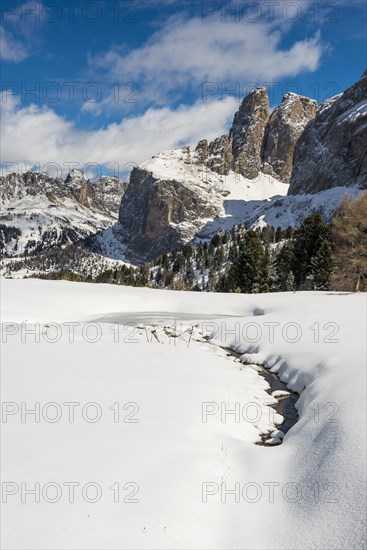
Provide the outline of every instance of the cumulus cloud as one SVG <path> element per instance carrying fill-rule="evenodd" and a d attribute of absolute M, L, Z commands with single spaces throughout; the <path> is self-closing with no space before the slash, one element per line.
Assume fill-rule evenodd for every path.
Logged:
<path fill-rule="evenodd" d="M 226 102 L 215 101 L 206 103 L 198 102 L 191 106 L 182 106 L 176 110 L 166 107 L 148 110 L 142 115 L 123 119 L 120 123 L 109 124 L 106 128 L 90 131 L 77 129 L 74 124 L 57 115 L 51 108 L 33 105 L 22 108 L 14 95 L 2 93 L 2 120 L 1 137 L 3 158 L 9 163 L 3 166 L 4 172 L 25 171 L 36 165 L 43 169 L 49 163 L 57 163 L 65 174 L 72 163 L 81 168 L 90 163 L 117 168 L 117 163 L 120 172 L 124 172 L 161 151 L 187 144 L 195 145 L 202 138 L 211 139 L 226 132 L 237 106 L 234 100 L 230 99 Z"/>

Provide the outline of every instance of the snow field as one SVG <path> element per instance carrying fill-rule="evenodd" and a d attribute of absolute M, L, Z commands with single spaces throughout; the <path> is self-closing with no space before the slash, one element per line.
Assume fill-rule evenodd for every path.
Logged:
<path fill-rule="evenodd" d="M 5 488 L 9 493 L 2 512 L 3 546 L 12 548 L 364 548 L 364 524 L 365 366 L 366 296 L 310 292 L 263 295 L 232 295 L 188 293 L 33 280 L 1 280 L 3 337 L 2 358 L 2 401 L 20 406 L 8 409 L 7 422 L 2 422 L 2 480 L 16 484 Z M 266 448 L 255 444 L 261 431 L 269 430 L 276 439 L 282 426 L 267 415 L 277 396 L 267 394 L 267 384 L 248 363 L 265 365 L 301 395 L 298 403 L 300 418 L 278 447 Z M 253 402 L 263 411 L 257 425 L 248 417 L 227 414 L 238 402 L 242 409 Z M 22 422 L 22 402 L 30 406 L 40 403 L 39 422 L 29 413 Z M 133 334 L 117 327 L 134 320 L 140 324 Z M 62 336 L 53 344 L 44 337 L 45 326 L 51 339 L 60 324 Z M 222 347 L 228 347 L 241 354 L 241 363 L 227 356 Z M 39 482 L 40 503 L 25 492 Z M 74 503 L 70 501 L 70 482 L 76 482 Z M 70 421 L 70 404 L 76 402 L 74 423 Z M 70 341 L 70 322 L 74 322 L 74 341 Z M 62 495 L 56 503 L 49 502 L 60 490 Z M 49 419 L 61 412 L 58 422 Z M 100 329 L 99 340 L 91 342 Z"/>

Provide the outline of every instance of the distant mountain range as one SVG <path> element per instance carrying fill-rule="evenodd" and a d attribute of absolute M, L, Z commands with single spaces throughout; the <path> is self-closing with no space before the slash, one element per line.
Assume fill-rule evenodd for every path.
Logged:
<path fill-rule="evenodd" d="M 77 242 L 110 226 L 116 221 L 124 187 L 118 179 L 113 177 L 102 177 L 93 183 L 85 178 L 79 170 L 73 170 L 65 180 L 52 178 L 43 173 L 27 172 L 21 175 L 13 173 L 1 178 L 0 193 L 1 207 L 0 230 L 2 252 L 4 256 L 11 257 L 39 253 L 52 248 Z"/>

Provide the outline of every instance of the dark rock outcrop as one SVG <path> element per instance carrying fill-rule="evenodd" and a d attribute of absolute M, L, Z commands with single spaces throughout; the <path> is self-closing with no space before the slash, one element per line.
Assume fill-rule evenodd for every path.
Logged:
<path fill-rule="evenodd" d="M 361 79 L 342 94 L 328 100 L 321 105 L 314 120 L 308 123 L 295 148 L 293 163 L 293 171 L 289 190 L 289 194 L 294 195 L 306 193 L 316 193 L 323 190 L 341 186 L 367 189 L 367 70 Z"/>
<path fill-rule="evenodd" d="M 263 87 L 259 87 L 247 95 L 244 99 L 238 111 L 236 112 L 230 132 L 230 138 L 232 142 L 232 152 L 233 156 L 232 163 L 233 170 L 247 178 L 252 179 L 258 176 L 261 168 L 261 154 L 262 146 L 265 130 L 269 117 L 269 100 L 267 90 Z"/>
<path fill-rule="evenodd" d="M 228 174 L 231 168 L 232 158 L 232 143 L 228 135 L 222 135 L 221 137 L 217 138 L 209 144 L 209 157 L 206 164 L 210 169 L 219 174 L 226 175 Z"/>
<path fill-rule="evenodd" d="M 209 149 L 208 142 L 206 139 L 199 141 L 195 150 L 197 154 L 199 161 L 204 163 L 207 159 L 209 155 Z"/>

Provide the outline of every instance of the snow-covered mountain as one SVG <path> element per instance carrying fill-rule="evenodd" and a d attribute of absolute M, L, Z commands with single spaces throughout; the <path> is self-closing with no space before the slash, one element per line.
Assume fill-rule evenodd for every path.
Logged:
<path fill-rule="evenodd" d="M 128 188 L 122 200 L 118 223 L 111 231 L 116 240 L 115 250 L 122 241 L 131 257 L 148 259 L 198 238 L 209 238 L 220 229 L 226 229 L 240 223 L 250 226 L 269 224 L 284 227 L 301 223 L 306 216 L 319 210 L 326 220 L 330 218 L 346 192 L 353 194 L 367 187 L 367 72 L 360 81 L 339 96 L 325 102 L 318 109 L 315 101 L 289 92 L 270 116 L 268 95 L 265 88 L 259 87 L 247 95 L 235 115 L 230 132 L 209 143 L 201 139 L 193 153 L 188 147 L 159 154 L 133 170 Z M 105 251 L 103 233 L 99 238 L 101 252 Z M 291 179 L 290 192 L 287 184 Z"/>
<path fill-rule="evenodd" d="M 326 220 L 330 219 L 345 193 L 356 194 L 367 187 L 367 71 L 360 80 L 342 94 L 324 102 L 318 109 L 314 100 L 291 93 L 285 95 L 280 105 L 270 113 L 268 95 L 265 88 L 259 87 L 247 95 L 235 115 L 229 132 L 209 142 L 201 139 L 193 152 L 188 146 L 160 153 L 133 169 L 128 185 L 124 186 L 115 178 L 103 177 L 93 184 L 78 171 L 71 172 L 65 181 L 51 178 L 45 174 L 30 172 L 22 175 L 12 174 L 1 180 L 1 198 L 3 210 L 0 222 L 2 246 L 6 256 L 38 253 L 62 245 L 76 242 L 88 237 L 88 249 L 101 257 L 134 264 L 153 259 L 160 254 L 201 239 L 209 239 L 220 230 L 243 224 L 248 228 L 269 224 L 277 227 L 298 226 L 311 212 L 320 211 Z"/>
<path fill-rule="evenodd" d="M 268 94 L 265 88 L 259 87 L 247 95 L 236 113 L 229 133 L 209 142 L 201 139 L 194 152 L 188 147 L 161 153 L 132 170 L 129 185 L 121 203 L 118 223 L 113 228 L 101 233 L 96 240 L 101 254 L 121 259 L 127 255 L 135 261 L 151 259 L 162 252 L 171 250 L 197 238 L 211 238 L 216 231 L 242 223 L 255 223 L 262 215 L 262 209 L 271 198 L 278 198 L 287 195 L 294 147 L 304 128 L 316 112 L 316 101 L 293 94 L 286 94 L 280 106 L 270 115 Z M 254 209 L 258 215 L 253 216 Z"/>
<path fill-rule="evenodd" d="M 14 173 L 0 179 L 1 216 L 0 221 L 0 245 L 4 256 L 10 257 L 41 252 L 57 246 L 76 242 L 113 224 L 116 220 L 120 202 L 125 188 L 116 177 L 102 177 L 95 182 L 86 179 L 80 171 L 74 169 L 64 181 L 60 178 L 52 178 L 45 173 L 29 172 L 20 175 Z"/>

